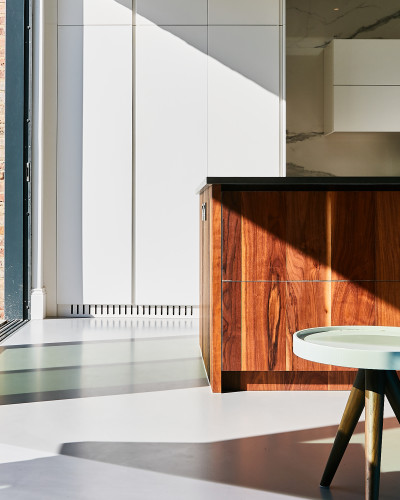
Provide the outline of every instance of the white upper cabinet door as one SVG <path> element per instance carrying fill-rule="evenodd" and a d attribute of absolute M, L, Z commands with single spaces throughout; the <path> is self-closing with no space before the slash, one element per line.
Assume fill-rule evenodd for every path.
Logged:
<path fill-rule="evenodd" d="M 133 17 L 133 0 L 58 0 L 58 25 L 131 25 Z"/>
<path fill-rule="evenodd" d="M 336 39 L 331 42 L 330 49 L 332 51 L 331 60 L 333 67 L 333 85 L 356 85 L 360 86 L 371 85 L 400 85 L 400 65 L 399 61 L 400 45 L 400 40 L 364 40 L 360 39 L 354 40 L 340 40 Z"/>
<path fill-rule="evenodd" d="M 280 25 L 280 0 L 209 0 L 208 21 L 209 25 Z"/>
<path fill-rule="evenodd" d="M 207 174 L 207 26 L 175 26 L 163 28 L 156 26 L 136 27 L 136 45 L 135 160 L 135 304 L 184 305 L 197 305 L 199 301 L 199 224 L 197 187 Z"/>
<path fill-rule="evenodd" d="M 268 26 L 210 26 L 208 42 L 209 51 L 208 74 L 208 176 L 279 176 L 280 156 L 280 65 L 279 50 L 280 28 Z"/>
<path fill-rule="evenodd" d="M 136 0 L 136 20 L 135 24 L 140 25 L 149 25 L 153 24 L 161 26 L 164 25 L 207 25 L 207 0 Z"/>

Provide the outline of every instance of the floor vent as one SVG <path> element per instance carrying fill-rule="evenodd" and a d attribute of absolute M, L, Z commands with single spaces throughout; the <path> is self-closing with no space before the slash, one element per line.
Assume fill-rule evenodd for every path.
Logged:
<path fill-rule="evenodd" d="M 122 317 L 145 318 L 199 318 L 199 307 L 190 305 L 138 305 L 104 304 L 69 304 L 65 305 L 58 305 L 58 317 Z"/>

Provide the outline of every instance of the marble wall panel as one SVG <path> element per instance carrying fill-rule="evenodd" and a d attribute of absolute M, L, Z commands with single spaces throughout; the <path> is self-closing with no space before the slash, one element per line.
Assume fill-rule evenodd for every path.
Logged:
<path fill-rule="evenodd" d="M 349 0 L 286 0 L 286 46 L 287 52 L 286 67 L 287 125 L 287 176 L 317 176 L 321 175 L 356 176 L 400 176 L 400 133 L 335 133 L 324 137 L 323 130 L 324 109 L 323 104 L 323 69 L 324 47 L 334 38 L 356 39 L 372 38 L 396 39 L 400 38 L 400 3 L 396 0 L 369 0 L 365 1 Z"/>

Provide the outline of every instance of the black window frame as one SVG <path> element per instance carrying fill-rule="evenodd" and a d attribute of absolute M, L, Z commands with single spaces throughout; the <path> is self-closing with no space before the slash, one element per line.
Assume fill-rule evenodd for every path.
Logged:
<path fill-rule="evenodd" d="M 5 191 L 4 270 L 4 306 L 6 323 L 30 320 L 31 256 L 31 192 L 30 173 L 31 169 L 32 77 L 32 15 L 31 0 L 6 0 L 6 50 L 5 73 Z M 0 334 L 0 339 L 4 336 Z"/>

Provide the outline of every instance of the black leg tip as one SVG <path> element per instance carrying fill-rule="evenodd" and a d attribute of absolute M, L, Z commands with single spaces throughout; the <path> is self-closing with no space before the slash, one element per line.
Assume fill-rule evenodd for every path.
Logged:
<path fill-rule="evenodd" d="M 320 488 L 325 489 L 329 489 L 330 487 L 330 485 L 326 485 L 321 483 L 320 486 Z"/>

